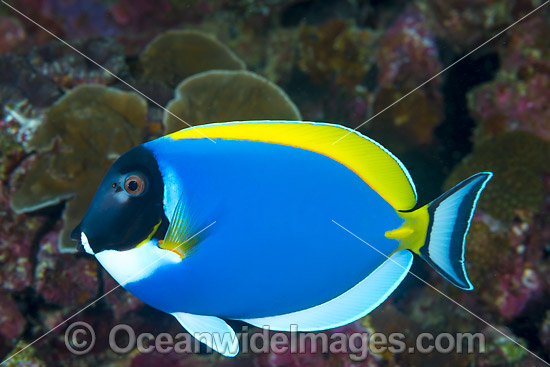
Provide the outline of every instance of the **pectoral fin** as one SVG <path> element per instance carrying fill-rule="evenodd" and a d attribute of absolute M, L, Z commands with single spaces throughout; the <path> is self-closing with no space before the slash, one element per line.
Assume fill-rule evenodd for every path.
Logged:
<path fill-rule="evenodd" d="M 159 241 L 159 247 L 179 254 L 182 259 L 187 257 L 195 251 L 201 239 L 205 234 L 198 225 L 199 223 L 196 217 L 192 212 L 189 205 L 187 203 L 183 194 L 182 194 L 175 209 L 164 239 L 163 241 Z"/>

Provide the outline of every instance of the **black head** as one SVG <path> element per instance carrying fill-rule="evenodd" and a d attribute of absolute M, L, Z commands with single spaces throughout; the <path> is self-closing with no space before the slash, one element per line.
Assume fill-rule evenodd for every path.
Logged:
<path fill-rule="evenodd" d="M 138 146 L 125 153 L 115 161 L 106 174 L 99 187 L 90 206 L 81 222 L 71 233 L 71 238 L 80 241 L 83 232 L 89 244 L 83 247 L 82 241 L 77 247 L 80 251 L 89 246 L 86 251 L 96 253 L 106 249 L 123 250 L 134 247 L 141 242 L 151 236 L 155 228 L 160 231 L 166 221 L 163 208 L 163 198 L 164 186 L 157 162 L 151 151 L 143 146 Z"/>

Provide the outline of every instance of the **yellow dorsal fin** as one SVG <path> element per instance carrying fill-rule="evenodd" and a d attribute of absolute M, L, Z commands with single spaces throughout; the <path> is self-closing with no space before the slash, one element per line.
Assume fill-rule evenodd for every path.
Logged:
<path fill-rule="evenodd" d="M 321 123 L 290 121 L 248 121 L 202 125 L 178 131 L 167 136 L 176 139 L 205 139 L 205 135 L 211 139 L 244 140 L 258 141 L 291 146 L 316 152 L 329 157 L 345 165 L 359 176 L 397 210 L 411 210 L 416 204 L 416 193 L 414 185 L 406 169 L 399 160 L 383 147 L 373 140 L 353 130 L 337 125 Z"/>

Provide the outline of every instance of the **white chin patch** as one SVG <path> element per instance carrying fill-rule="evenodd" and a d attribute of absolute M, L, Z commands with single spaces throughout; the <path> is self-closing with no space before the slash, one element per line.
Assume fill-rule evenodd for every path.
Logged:
<path fill-rule="evenodd" d="M 81 232 L 81 242 L 86 253 L 90 254 L 91 255 L 95 255 L 91 247 L 90 246 L 88 239 L 84 232 Z"/>

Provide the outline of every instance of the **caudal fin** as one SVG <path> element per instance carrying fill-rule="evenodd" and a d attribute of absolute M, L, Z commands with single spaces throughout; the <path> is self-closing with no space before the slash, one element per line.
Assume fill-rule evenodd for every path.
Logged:
<path fill-rule="evenodd" d="M 476 205 L 478 199 L 487 182 L 491 179 L 493 173 L 483 172 L 472 176 L 451 189 L 432 202 L 427 207 L 429 218 L 428 231 L 424 245 L 419 250 L 420 256 L 444 277 L 458 287 L 467 290 L 472 290 L 473 286 L 467 276 L 464 264 L 464 248 L 465 240 Z"/>

